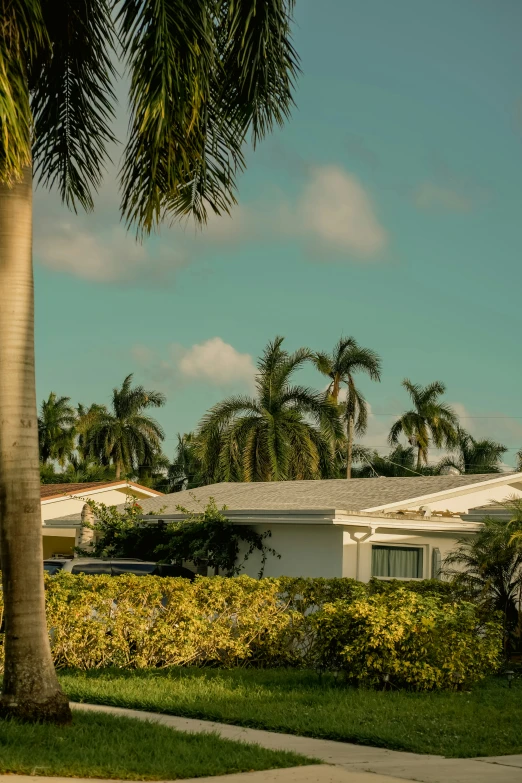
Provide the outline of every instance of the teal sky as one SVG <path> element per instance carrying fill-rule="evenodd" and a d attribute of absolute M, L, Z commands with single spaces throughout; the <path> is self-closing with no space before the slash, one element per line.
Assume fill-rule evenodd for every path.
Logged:
<path fill-rule="evenodd" d="M 367 442 L 384 452 L 390 421 L 408 402 L 399 384 L 404 377 L 423 384 L 439 378 L 447 384 L 447 397 L 466 418 L 462 422 L 473 434 L 493 436 L 511 447 L 505 464 L 512 465 L 514 451 L 522 446 L 522 373 L 520 360 L 522 223 L 522 3 L 511 0 L 297 0 L 295 43 L 303 62 L 290 122 L 248 154 L 248 170 L 239 181 L 239 206 L 232 218 L 215 219 L 202 235 L 188 228 L 166 229 L 139 248 L 119 222 L 114 170 L 110 171 L 93 216 L 73 215 L 60 205 L 57 196 L 38 190 L 35 203 L 37 386 L 40 400 L 52 390 L 84 403 L 107 402 L 112 388 L 133 371 L 137 381 L 166 392 L 169 404 L 157 415 L 167 432 L 166 453 L 171 457 L 177 432 L 191 430 L 207 408 L 227 394 L 249 392 L 253 363 L 269 339 L 284 334 L 289 348 L 331 349 L 341 334 L 351 335 L 383 356 L 383 383 L 362 382 L 373 411 Z M 321 387 L 325 384 L 310 367 L 300 380 Z M 116 128 L 126 128 L 123 112 Z"/>

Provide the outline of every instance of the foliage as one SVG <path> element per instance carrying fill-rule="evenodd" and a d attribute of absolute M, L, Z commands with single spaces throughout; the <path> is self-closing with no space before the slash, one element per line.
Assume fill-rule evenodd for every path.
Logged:
<path fill-rule="evenodd" d="M 48 398 L 42 401 L 38 423 L 38 435 L 40 458 L 41 462 L 45 464 L 54 460 L 63 466 L 67 458 L 71 456 L 74 446 L 76 415 L 74 409 L 71 405 L 69 397 L 59 397 L 52 391 Z"/>
<path fill-rule="evenodd" d="M 114 577 L 75 575 L 62 572 L 46 579 L 47 613 L 56 665 L 87 670 L 110 666 L 133 669 L 173 666 L 236 665 L 317 667 L 322 670 L 344 670 L 350 680 L 361 684 L 380 685 L 383 673 L 389 673 L 394 686 L 417 689 L 446 688 L 480 679 L 499 663 L 501 627 L 492 617 L 484 619 L 473 604 L 437 594 L 437 588 L 430 583 L 423 592 L 400 583 L 377 593 L 373 587 L 347 579 L 252 579 L 248 577 L 197 577 L 194 583 L 184 579 L 128 576 Z"/>
<path fill-rule="evenodd" d="M 438 380 L 424 387 L 405 379 L 402 384 L 409 394 L 413 403 L 413 408 L 402 415 L 392 426 L 389 436 L 390 445 L 395 446 L 398 442 L 401 435 L 405 436 L 411 446 L 417 450 L 417 470 L 428 463 L 428 449 L 431 442 L 437 447 L 446 446 L 452 448 L 456 443 L 458 419 L 456 413 L 448 404 L 442 402 L 438 399 L 445 393 L 445 385 Z"/>
<path fill-rule="evenodd" d="M 415 460 L 415 451 L 413 446 L 404 446 L 398 443 L 393 450 L 386 456 L 382 456 L 376 451 L 367 450 L 359 455 L 357 460 L 361 465 L 353 470 L 353 475 L 362 478 L 369 478 L 377 476 L 394 477 L 404 477 L 416 475 L 420 473 L 424 475 L 432 473 L 431 469 L 423 465 L 419 470 Z"/>
<path fill-rule="evenodd" d="M 253 398 L 243 397 L 230 397 L 215 405 L 204 417 L 198 431 L 198 454 L 205 469 L 212 473 L 214 481 L 225 480 L 260 481 L 319 478 L 332 469 L 334 441 L 343 434 L 336 404 L 323 394 L 302 386 L 292 385 L 292 376 L 312 355 L 308 349 L 303 348 L 291 354 L 282 348 L 283 338 L 278 337 L 269 343 L 259 361 L 256 379 L 257 396 Z"/>
<path fill-rule="evenodd" d="M 497 473 L 501 472 L 501 460 L 508 448 L 490 439 L 477 440 L 458 425 L 456 431 L 456 444 L 454 454 L 443 458 L 437 466 L 436 471 L 440 472 L 445 468 L 454 467 L 464 474 L 476 474 Z"/>
<path fill-rule="evenodd" d="M 149 407 L 161 407 L 165 402 L 165 396 L 159 392 L 146 390 L 141 386 L 132 387 L 132 373 L 124 379 L 121 388 L 113 388 L 111 411 L 101 405 L 94 411 L 84 432 L 84 451 L 90 457 L 96 459 L 103 465 L 115 465 L 115 479 L 119 479 L 122 471 L 130 472 L 138 470 L 142 466 L 151 466 L 161 449 L 161 443 L 164 438 L 164 432 L 156 420 L 144 413 Z"/>
<path fill-rule="evenodd" d="M 197 443 L 195 435 L 192 431 L 183 435 L 177 434 L 178 442 L 174 459 L 169 467 L 168 474 L 169 488 L 170 492 L 176 492 L 188 489 L 192 489 L 211 482 L 205 480 L 204 470 L 200 459 L 197 453 Z"/>
<path fill-rule="evenodd" d="M 33 160 L 40 180 L 46 186 L 56 185 L 63 200 L 73 208 L 93 209 L 93 195 L 101 181 L 109 144 L 115 141 L 111 126 L 114 115 L 115 49 L 125 63 L 129 79 L 129 136 L 124 152 L 121 173 L 122 213 L 128 222 L 149 233 L 167 214 L 174 218 L 190 215 L 204 224 L 209 209 L 218 214 L 228 211 L 235 201 L 236 173 L 244 168 L 243 146 L 250 131 L 255 144 L 290 115 L 294 81 L 299 69 L 290 31 L 294 0 L 274 0 L 269 3 L 236 0 L 159 3 L 124 0 L 114 7 L 106 0 L 72 4 L 42 0 L 25 0 L 1 5 L 5 21 L 0 54 L 0 118 L 3 130 L 0 160 L 0 180 L 9 183 L 22 177 L 22 169 Z"/>
<path fill-rule="evenodd" d="M 447 555 L 444 561 L 443 573 L 456 587 L 467 591 L 483 610 L 485 614 L 495 611 L 502 612 L 504 633 L 504 647 L 507 655 L 514 645 L 520 644 L 522 618 L 517 608 L 522 596 L 522 550 L 513 538 L 513 528 L 508 521 L 492 517 L 486 517 L 483 521 L 481 530 L 458 541 L 457 547 Z"/>
<path fill-rule="evenodd" d="M 474 605 L 466 602 L 451 604 L 433 596 L 424 596 L 405 589 L 350 601 L 340 600 L 327 604 L 312 618 L 317 632 L 317 653 L 319 665 L 324 668 L 343 671 L 350 682 L 376 686 L 384 683 L 386 674 L 393 686 L 425 690 L 450 688 L 476 681 L 497 669 L 500 663 L 500 649 L 501 631 L 498 623 L 492 620 L 480 623 Z"/>
<path fill-rule="evenodd" d="M 228 576 L 238 575 L 254 551 L 261 552 L 261 565 L 258 577 L 262 577 L 268 555 L 279 557 L 276 551 L 264 542 L 272 535 L 269 530 L 261 534 L 247 527 L 235 525 L 228 520 L 224 514 L 225 508 L 219 510 L 212 497 L 201 512 L 194 512 L 178 505 L 178 511 L 187 515 L 185 520 L 166 523 L 160 520 L 154 523 L 142 521 L 142 507 L 132 499 L 126 503 L 123 512 L 115 506 L 108 507 L 90 500 L 86 501 L 93 511 L 95 522 L 85 524 L 96 532 L 94 547 L 88 551 L 77 550 L 83 555 L 112 558 L 138 558 L 178 564 L 186 562 L 223 572 Z"/>

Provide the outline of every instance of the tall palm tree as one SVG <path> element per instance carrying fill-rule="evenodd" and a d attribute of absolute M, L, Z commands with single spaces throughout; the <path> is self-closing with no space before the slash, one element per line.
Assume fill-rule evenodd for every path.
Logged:
<path fill-rule="evenodd" d="M 254 398 L 240 396 L 228 398 L 214 406 L 204 418 L 199 429 L 200 453 L 204 465 L 212 462 L 218 466 L 220 480 L 267 481 L 320 478 L 325 461 L 333 464 L 334 439 L 343 433 L 337 405 L 325 395 L 304 387 L 292 384 L 292 375 L 313 356 L 308 349 L 301 349 L 291 354 L 282 348 L 283 337 L 276 337 L 266 348 L 258 363 L 256 382 L 257 393 Z"/>
<path fill-rule="evenodd" d="M 438 447 L 444 446 L 451 448 L 455 446 L 457 437 L 458 417 L 451 407 L 439 399 L 445 392 L 445 385 L 438 380 L 424 387 L 405 379 L 402 384 L 409 394 L 413 403 L 413 409 L 406 412 L 392 425 L 389 436 L 390 445 L 395 446 L 399 441 L 400 436 L 404 435 L 411 446 L 415 448 L 417 453 L 416 468 L 420 472 L 423 465 L 428 466 L 428 451 L 431 441 Z"/>
<path fill-rule="evenodd" d="M 113 389 L 111 411 L 101 405 L 94 412 L 84 436 L 84 448 L 87 455 L 97 460 L 103 465 L 113 465 L 115 470 L 115 480 L 121 479 L 122 473 L 130 474 L 139 470 L 139 466 L 151 466 L 161 451 L 161 443 L 164 438 L 164 432 L 157 421 L 143 412 L 149 408 L 162 406 L 165 402 L 165 396 L 159 392 L 146 390 L 141 386 L 132 387 L 133 374 L 129 374 L 124 380 L 121 387 Z"/>
<path fill-rule="evenodd" d="M 354 439 L 355 434 L 362 435 L 367 431 L 368 410 L 366 401 L 362 393 L 355 383 L 355 373 L 365 372 L 373 381 L 380 381 L 381 365 L 381 360 L 377 353 L 370 349 L 360 347 L 354 338 L 341 338 L 331 354 L 320 352 L 315 354 L 314 362 L 319 371 L 330 378 L 328 393 L 337 405 L 342 385 L 346 384 L 346 400 L 343 406 L 346 425 L 346 478 L 350 479 L 352 470 Z"/>
<path fill-rule="evenodd" d="M 507 448 L 501 444 L 489 439 L 477 440 L 467 432 L 459 426 L 456 431 L 456 442 L 454 454 L 443 458 L 437 466 L 437 472 L 448 467 L 455 467 L 463 474 L 501 473 L 501 462 Z"/>
<path fill-rule="evenodd" d="M 42 401 L 38 423 L 38 435 L 40 459 L 44 464 L 51 460 L 55 460 L 63 467 L 67 458 L 72 454 L 74 447 L 76 416 L 75 409 L 71 406 L 69 397 L 59 397 L 52 391 L 46 400 Z"/>
<path fill-rule="evenodd" d="M 2 295 L 0 314 L 0 540 L 5 618 L 5 669 L 0 707 L 3 713 L 36 720 L 70 720 L 70 710 L 54 673 L 45 619 L 39 484 L 39 466 L 34 368 L 34 312 L 32 258 L 32 169 L 43 185 L 56 187 L 68 207 L 91 210 L 107 157 L 107 145 L 115 140 L 111 125 L 114 104 L 115 58 L 125 62 L 129 79 L 129 129 L 120 175 L 123 219 L 139 233 L 151 231 L 167 214 L 174 218 L 193 216 L 200 223 L 205 223 L 208 211 L 223 214 L 235 203 L 236 176 L 245 166 L 244 145 L 250 131 L 254 144 L 289 116 L 298 64 L 290 33 L 293 0 L 174 0 L 117 0 L 0 0 L 0 288 Z"/>

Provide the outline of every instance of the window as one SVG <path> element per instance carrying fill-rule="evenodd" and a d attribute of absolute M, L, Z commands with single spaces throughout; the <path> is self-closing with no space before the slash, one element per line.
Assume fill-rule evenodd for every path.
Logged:
<path fill-rule="evenodd" d="M 376 545 L 372 545 L 372 576 L 378 577 L 399 578 L 410 579 L 423 577 L 423 548 Z"/>
<path fill-rule="evenodd" d="M 71 573 L 76 574 L 84 574 L 88 575 L 101 574 L 111 574 L 111 569 L 110 562 L 95 562 L 74 565 L 71 569 Z"/>

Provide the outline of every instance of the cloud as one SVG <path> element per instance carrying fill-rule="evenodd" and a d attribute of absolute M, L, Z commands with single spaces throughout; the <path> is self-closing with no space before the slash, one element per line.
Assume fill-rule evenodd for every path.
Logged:
<path fill-rule="evenodd" d="M 235 207 L 230 216 L 209 214 L 208 224 L 201 230 L 191 222 L 169 228 L 163 226 L 161 233 L 138 244 L 132 231 L 128 232 L 120 221 L 115 173 L 103 187 L 99 195 L 95 213 L 76 215 L 69 213 L 56 196 L 38 191 L 35 201 L 35 256 L 38 262 L 51 269 L 94 282 L 120 284 L 136 282 L 151 284 L 161 283 L 202 255 L 216 248 L 238 249 L 250 242 L 262 243 L 275 240 L 298 242 L 308 250 L 312 244 L 315 256 L 329 251 L 346 257 L 366 259 L 379 254 L 387 245 L 387 233 L 379 221 L 372 200 L 359 181 L 340 166 L 309 166 L 301 181 L 298 195 L 292 202 L 279 190 L 272 189 L 257 201 Z"/>
<path fill-rule="evenodd" d="M 231 344 L 227 343 L 220 337 L 217 336 L 187 348 L 172 342 L 163 357 L 146 346 L 139 344 L 133 346 L 131 353 L 134 360 L 147 374 L 155 382 L 161 385 L 177 385 L 186 383 L 199 382 L 222 388 L 235 387 L 253 389 L 257 370 L 250 354 L 237 351 Z"/>
<path fill-rule="evenodd" d="M 141 244 L 119 224 L 110 229 L 99 233 L 88 229 L 84 225 L 69 221 L 55 223 L 51 230 L 37 231 L 35 245 L 38 260 L 52 270 L 66 272 L 80 278 L 95 282 L 120 283 L 130 282 L 147 276 L 150 281 L 159 281 L 187 263 L 187 259 L 183 252 L 150 243 Z"/>
<path fill-rule="evenodd" d="M 387 234 L 377 218 L 374 207 L 369 196 L 356 178 L 338 166 L 323 166 L 313 168 L 297 208 L 297 214 L 299 229 L 326 246 L 335 249 L 365 257 L 375 255 L 383 250 L 387 242 Z"/>
<path fill-rule="evenodd" d="M 204 342 L 193 346 L 185 352 L 179 363 L 180 372 L 184 377 L 195 380 L 203 380 L 218 386 L 227 386 L 239 384 L 253 385 L 256 371 L 251 354 L 238 352 L 233 346 L 225 342 L 219 337 L 213 337 Z"/>
<path fill-rule="evenodd" d="M 438 211 L 439 210 L 460 213 L 467 213 L 471 212 L 474 206 L 472 198 L 464 193 L 448 187 L 440 186 L 432 182 L 427 181 L 420 185 L 416 190 L 414 194 L 414 202 L 416 207 L 421 210 L 432 211 Z"/>

